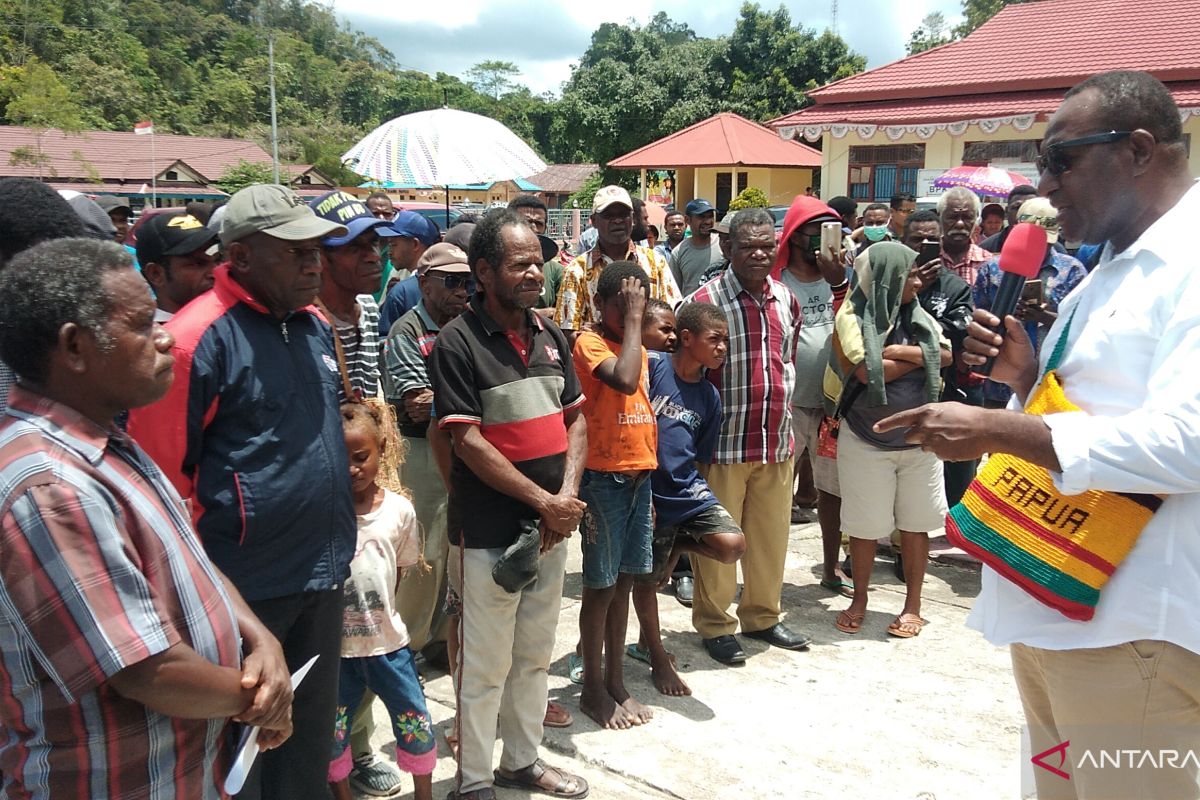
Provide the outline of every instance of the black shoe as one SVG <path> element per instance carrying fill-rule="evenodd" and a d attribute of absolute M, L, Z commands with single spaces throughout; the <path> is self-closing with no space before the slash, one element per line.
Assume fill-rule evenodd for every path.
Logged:
<path fill-rule="evenodd" d="M 847 555 L 842 564 L 843 571 L 847 577 L 853 577 L 852 572 L 852 563 L 851 556 Z"/>
<path fill-rule="evenodd" d="M 747 637 L 766 642 L 770 645 L 789 650 L 798 650 L 808 647 L 811 643 L 811 638 L 805 635 L 791 630 L 782 623 L 776 623 L 775 625 L 764 630 L 749 632 L 743 630 L 742 634 Z"/>
<path fill-rule="evenodd" d="M 735 636 L 729 634 L 711 638 L 703 639 L 703 643 L 709 655 L 718 662 L 728 665 L 744 663 L 746 659 L 746 655 Z"/>
<path fill-rule="evenodd" d="M 449 673 L 448 649 L 445 642 L 430 642 L 419 653 L 429 667 L 440 672 Z"/>
<path fill-rule="evenodd" d="M 686 576 L 682 576 L 671 580 L 675 595 L 679 603 L 687 607 L 691 607 L 693 603 L 693 591 L 694 593 L 693 578 Z"/>
<path fill-rule="evenodd" d="M 902 555 L 897 551 L 894 555 L 893 572 L 895 576 L 901 583 L 906 583 Z"/>

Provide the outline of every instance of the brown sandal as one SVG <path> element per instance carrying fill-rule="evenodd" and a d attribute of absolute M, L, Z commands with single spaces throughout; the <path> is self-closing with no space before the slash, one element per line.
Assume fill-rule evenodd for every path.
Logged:
<path fill-rule="evenodd" d="M 844 610 L 838 614 L 835 622 L 835 626 L 839 631 L 849 634 L 856 634 L 860 632 L 865 613 L 859 612 L 851 612 L 848 610 Z"/>
<path fill-rule="evenodd" d="M 494 770 L 494 781 L 497 786 L 524 790 L 570 800 L 577 800 L 588 796 L 589 790 L 587 782 L 582 778 L 546 764 L 538 758 L 534 763 L 520 770 L 504 775 L 500 769 Z M 553 782 L 549 787 L 542 782 L 547 779 Z"/>
<path fill-rule="evenodd" d="M 907 613 L 899 615 L 887 629 L 887 633 L 892 636 L 899 638 L 913 638 L 919 635 L 921 631 L 928 622 L 915 614 Z"/>
<path fill-rule="evenodd" d="M 570 727 L 573 723 L 573 717 L 569 710 L 559 704 L 552 701 L 548 701 L 543 723 L 544 727 L 559 728 L 563 728 Z"/>

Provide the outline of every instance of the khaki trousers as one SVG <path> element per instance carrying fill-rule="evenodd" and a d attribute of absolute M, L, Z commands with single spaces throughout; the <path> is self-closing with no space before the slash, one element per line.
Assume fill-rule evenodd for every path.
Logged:
<path fill-rule="evenodd" d="M 560 611 L 568 545 L 564 541 L 540 558 L 537 581 L 519 593 L 510 594 L 494 582 L 490 570 L 504 550 L 450 547 L 450 580 L 459 590 L 463 606 L 459 655 L 458 709 L 460 773 L 459 792 L 473 791 L 493 785 L 493 750 L 498 731 L 504 743 L 499 765 L 507 770 L 521 770 L 537 760 L 547 702 L 547 677 Z"/>
<path fill-rule="evenodd" d="M 781 592 L 790 528 L 790 515 L 793 490 L 794 459 L 783 463 L 769 464 L 750 463 L 709 465 L 703 468 L 704 477 L 720 502 L 741 527 L 746 539 L 746 550 L 741 560 L 743 587 L 736 618 L 727 612 L 737 592 L 737 566 L 693 555 L 694 588 L 693 625 L 704 639 L 734 633 L 740 623 L 742 632 L 768 629 L 780 621 Z"/>
<path fill-rule="evenodd" d="M 443 609 L 446 592 L 448 547 L 446 514 L 447 494 L 434 460 L 429 442 L 426 438 L 412 437 L 405 440 L 408 446 L 403 472 L 403 482 L 411 497 L 424 538 L 424 559 L 431 569 L 427 574 L 412 568 L 399 583 L 396 595 L 396 607 L 407 628 L 410 638 L 410 647 L 414 653 L 421 652 L 429 643 L 445 642 L 448 632 L 448 619 Z"/>
<path fill-rule="evenodd" d="M 1067 742 L 1065 763 L 1060 752 L 1043 755 L 1042 760 L 1070 775 L 1066 779 L 1035 763 L 1033 769 L 1039 800 L 1194 800 L 1200 796 L 1197 774 L 1200 766 L 1200 656 L 1176 645 L 1160 641 L 1142 640 L 1109 647 L 1056 651 L 1015 644 L 1011 646 L 1012 665 L 1029 729 L 1032 756 Z M 1162 751 L 1176 751 L 1180 767 L 1156 766 L 1146 755 L 1161 764 Z"/>

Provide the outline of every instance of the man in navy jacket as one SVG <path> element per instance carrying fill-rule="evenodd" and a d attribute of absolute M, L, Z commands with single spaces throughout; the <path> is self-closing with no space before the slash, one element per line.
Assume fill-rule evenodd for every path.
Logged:
<path fill-rule="evenodd" d="M 174 384 L 161 402 L 132 412 L 128 429 L 169 477 L 187 502 L 206 550 L 281 643 L 290 669 L 296 670 L 316 654 L 320 657 L 296 694 L 293 737 L 280 748 L 263 754 L 240 797 L 300 799 L 329 797 L 325 778 L 335 711 L 342 614 L 341 583 L 347 577 L 357 535 L 339 407 L 339 374 L 330 327 L 311 305 L 322 283 L 321 237 L 347 235 L 346 227 L 317 217 L 293 191 L 277 185 L 254 185 L 237 192 L 227 204 L 220 235 L 228 260 L 214 270 L 214 287 L 183 308 L 167 325 L 174 337 Z"/>

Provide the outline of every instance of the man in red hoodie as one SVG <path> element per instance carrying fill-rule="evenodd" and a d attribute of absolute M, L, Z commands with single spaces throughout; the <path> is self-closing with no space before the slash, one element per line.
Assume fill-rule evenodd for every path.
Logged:
<path fill-rule="evenodd" d="M 803 323 L 796 341 L 795 365 L 796 379 L 791 401 L 792 423 L 797 460 L 806 456 L 812 468 L 813 480 L 818 493 L 817 512 L 823 540 L 823 568 L 820 586 L 847 597 L 851 592 L 850 583 L 840 567 L 840 516 L 841 502 L 836 459 L 818 455 L 818 431 L 824 416 L 822 383 L 827 359 L 825 348 L 833 330 L 835 308 L 832 288 L 825 276 L 825 268 L 834 271 L 829 258 L 822 258 L 819 249 L 821 222 L 841 222 L 835 211 L 816 199 L 798 195 L 786 215 L 776 259 L 779 278 L 801 304 Z M 842 279 L 850 277 L 847 269 Z"/>

